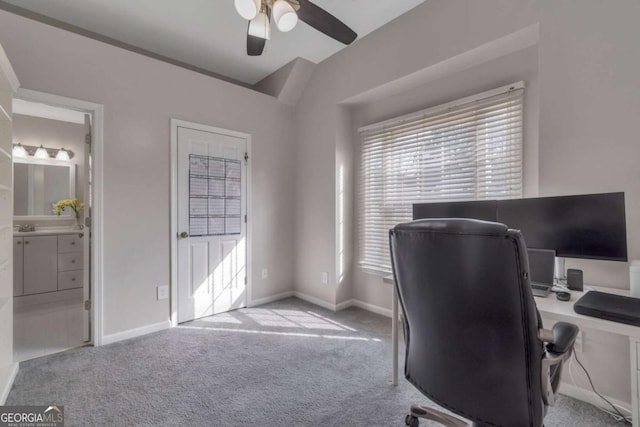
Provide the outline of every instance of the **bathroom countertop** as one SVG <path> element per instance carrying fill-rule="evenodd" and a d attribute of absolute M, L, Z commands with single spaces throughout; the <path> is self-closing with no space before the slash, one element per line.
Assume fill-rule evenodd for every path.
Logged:
<path fill-rule="evenodd" d="M 22 232 L 14 231 L 13 234 L 14 237 L 42 236 L 49 235 L 59 235 L 76 234 L 80 234 L 84 232 L 84 230 L 73 229 L 65 228 L 56 229 L 50 228 L 52 229 L 47 229 L 37 230 L 29 232 Z"/>

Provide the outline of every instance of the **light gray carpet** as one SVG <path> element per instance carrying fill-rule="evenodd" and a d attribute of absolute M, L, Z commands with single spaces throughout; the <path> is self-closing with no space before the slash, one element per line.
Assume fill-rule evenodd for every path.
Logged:
<path fill-rule="evenodd" d="M 336 314 L 294 298 L 255 308 L 241 310 L 192 322 L 180 327 L 99 348 L 87 347 L 22 363 L 6 405 L 65 405 L 66 425 L 115 425 L 274 426 L 404 426 L 403 419 L 411 403 L 427 404 L 427 400 L 402 378 L 398 387 L 390 386 L 390 319 L 355 308 L 347 309 Z M 545 426 L 595 426 L 618 425 L 604 414 L 588 405 L 568 398 L 562 398 L 546 417 Z M 421 426 L 436 425 L 422 420 Z"/>

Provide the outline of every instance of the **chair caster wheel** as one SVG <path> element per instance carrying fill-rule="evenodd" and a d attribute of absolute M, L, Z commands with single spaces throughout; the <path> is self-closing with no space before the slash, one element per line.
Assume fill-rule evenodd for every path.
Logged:
<path fill-rule="evenodd" d="M 405 420 L 405 424 L 410 427 L 418 427 L 419 425 L 419 420 L 417 417 L 410 415 L 406 415 Z"/>

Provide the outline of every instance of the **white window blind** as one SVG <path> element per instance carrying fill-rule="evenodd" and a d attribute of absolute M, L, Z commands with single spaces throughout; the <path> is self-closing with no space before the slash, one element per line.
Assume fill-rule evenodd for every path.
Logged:
<path fill-rule="evenodd" d="M 412 221 L 412 207 L 413 203 L 515 198 L 522 196 L 522 141 L 524 84 L 521 82 L 471 97 L 359 129 L 362 147 L 360 165 L 359 198 L 359 229 L 360 267 L 385 274 L 391 272 L 388 237 L 388 230 L 400 222 Z"/>

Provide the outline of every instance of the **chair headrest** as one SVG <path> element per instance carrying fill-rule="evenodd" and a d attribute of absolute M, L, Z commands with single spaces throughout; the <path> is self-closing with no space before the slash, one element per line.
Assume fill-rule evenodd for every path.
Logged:
<path fill-rule="evenodd" d="M 438 218 L 434 219 L 424 219 L 418 220 L 408 223 L 399 224 L 392 230 L 397 231 L 420 231 L 437 233 L 454 234 L 491 235 L 505 235 L 508 229 L 506 225 L 499 223 L 485 221 L 472 219 L 453 218 Z"/>

